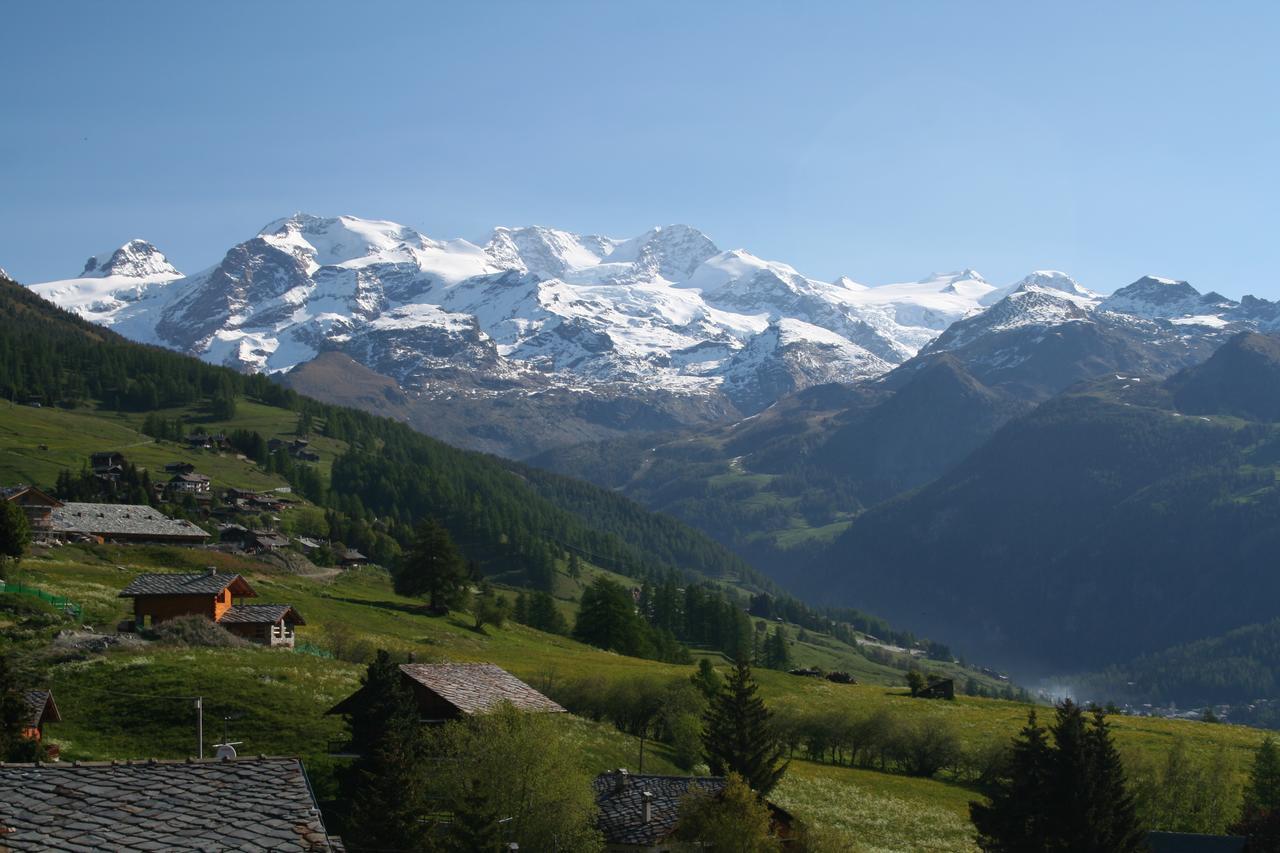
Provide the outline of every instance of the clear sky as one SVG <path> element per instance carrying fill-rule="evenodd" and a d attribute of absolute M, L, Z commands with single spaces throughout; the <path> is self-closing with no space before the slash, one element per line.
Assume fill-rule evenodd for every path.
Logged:
<path fill-rule="evenodd" d="M 155 242 L 182 270 L 195 273 L 274 218 L 298 211 L 393 219 L 437 237 L 482 238 L 493 225 L 540 224 L 627 237 L 657 223 L 684 222 L 703 229 L 724 249 L 741 247 L 823 279 L 845 274 L 870 284 L 919 279 L 932 271 L 973 267 L 1000 285 L 1040 267 L 1066 270 L 1091 288 L 1109 291 L 1148 272 L 1187 279 L 1202 289 L 1280 297 L 1280 3 L 704 2 L 493 3 L 81 2 L 13 0 L 0 6 L 5 46 L 0 81 L 0 266 L 27 282 L 74 276 L 87 256 L 139 236 Z"/>

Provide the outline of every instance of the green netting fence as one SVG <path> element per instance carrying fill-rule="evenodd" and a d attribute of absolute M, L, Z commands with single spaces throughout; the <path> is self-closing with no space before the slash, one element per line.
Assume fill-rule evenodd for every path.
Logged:
<path fill-rule="evenodd" d="M 0 580 L 0 592 L 17 594 L 40 599 L 48 603 L 65 614 L 78 620 L 82 618 L 83 608 L 66 597 L 55 595 L 43 590 L 17 582 Z"/>

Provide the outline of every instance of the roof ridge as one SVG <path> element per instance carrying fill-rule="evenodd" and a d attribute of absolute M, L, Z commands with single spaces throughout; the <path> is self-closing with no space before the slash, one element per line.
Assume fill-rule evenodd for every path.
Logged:
<path fill-rule="evenodd" d="M 0 768 L 6 768 L 75 769 L 87 767 L 141 767 L 162 766 L 213 765 L 240 763 L 271 762 L 291 761 L 301 764 L 303 759 L 299 756 L 258 754 L 260 755 L 239 755 L 233 758 L 206 758 L 164 759 L 144 758 L 89 761 L 25 762 L 0 762 Z"/>

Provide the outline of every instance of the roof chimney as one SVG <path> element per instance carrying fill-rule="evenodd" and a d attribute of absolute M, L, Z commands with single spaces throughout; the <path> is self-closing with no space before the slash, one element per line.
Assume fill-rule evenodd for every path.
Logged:
<path fill-rule="evenodd" d="M 652 821 L 652 803 L 654 796 L 653 792 L 647 791 L 642 792 L 643 804 L 643 822 L 646 826 Z"/>
<path fill-rule="evenodd" d="M 209 576 L 213 576 L 217 574 L 217 569 L 213 566 L 208 566 L 207 569 L 207 573 Z"/>
<path fill-rule="evenodd" d="M 621 792 L 627 790 L 629 779 L 629 772 L 624 768 L 620 768 L 615 773 L 615 792 Z"/>

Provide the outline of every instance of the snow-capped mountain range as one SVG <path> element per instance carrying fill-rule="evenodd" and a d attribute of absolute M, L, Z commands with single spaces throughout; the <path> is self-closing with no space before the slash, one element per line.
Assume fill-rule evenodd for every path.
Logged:
<path fill-rule="evenodd" d="M 41 296 L 136 340 L 168 346 L 216 363 L 254 371 L 286 371 L 336 349 L 420 395 L 529 393 L 554 388 L 600 393 L 639 390 L 691 396 L 723 395 L 744 415 L 759 410 L 786 392 L 829 381 L 851 382 L 883 374 L 925 349 L 960 349 L 975 337 L 1027 327 L 1041 328 L 1107 317 L 1177 336 L 1231 327 L 1280 328 L 1280 305 L 1250 297 L 1239 303 L 1170 279 L 1144 278 L 1108 297 L 1085 289 L 1064 273 L 1039 271 L 1005 288 L 994 287 L 972 270 L 931 276 L 918 282 L 870 287 L 844 278 L 827 283 L 740 250 L 722 251 L 704 234 L 685 225 L 663 226 L 625 240 L 538 227 L 496 228 L 484 241 L 436 240 L 396 223 L 343 216 L 331 219 L 299 214 L 272 222 L 209 269 L 184 277 L 155 247 L 141 239 L 89 259 L 78 278 L 32 285 Z"/>

